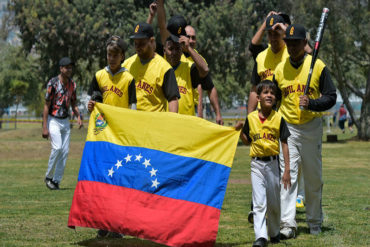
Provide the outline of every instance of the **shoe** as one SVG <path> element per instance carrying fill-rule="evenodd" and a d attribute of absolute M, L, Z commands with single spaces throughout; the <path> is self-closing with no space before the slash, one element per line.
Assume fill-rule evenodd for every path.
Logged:
<path fill-rule="evenodd" d="M 97 234 L 97 238 L 104 238 L 108 236 L 109 231 L 105 230 L 100 230 L 102 229 L 98 230 Z"/>
<path fill-rule="evenodd" d="M 296 208 L 303 208 L 304 206 L 303 199 L 299 198 L 297 198 L 296 201 Z"/>
<path fill-rule="evenodd" d="M 274 237 L 270 237 L 270 242 L 273 244 L 279 243 L 280 241 L 280 234 L 278 234 L 278 235 Z"/>
<path fill-rule="evenodd" d="M 105 230 L 99 229 L 101 230 L 98 230 L 97 234 L 97 238 L 121 238 L 125 235 L 118 233 L 112 232 Z"/>
<path fill-rule="evenodd" d="M 295 238 L 295 230 L 293 228 L 287 227 L 285 227 L 281 229 L 280 232 L 281 239 L 288 239 Z"/>
<path fill-rule="evenodd" d="M 55 187 L 55 190 L 59 190 L 59 183 L 52 180 L 51 183 L 53 183 Z"/>
<path fill-rule="evenodd" d="M 263 238 L 258 238 L 255 242 L 254 240 L 252 247 L 266 247 L 267 245 L 267 239 Z"/>
<path fill-rule="evenodd" d="M 111 232 L 108 233 L 108 238 L 121 238 L 125 235 L 119 233 Z"/>
<path fill-rule="evenodd" d="M 321 233 L 322 231 L 320 226 L 313 226 L 315 227 L 310 227 L 310 234 L 315 235 L 317 235 Z"/>
<path fill-rule="evenodd" d="M 47 188 L 51 190 L 56 190 L 56 188 L 54 184 L 50 178 L 50 180 L 46 180 L 45 178 L 45 183 Z"/>
<path fill-rule="evenodd" d="M 252 224 L 254 224 L 254 217 L 253 219 L 254 215 L 254 212 L 252 211 L 251 210 L 248 214 L 248 222 Z"/>

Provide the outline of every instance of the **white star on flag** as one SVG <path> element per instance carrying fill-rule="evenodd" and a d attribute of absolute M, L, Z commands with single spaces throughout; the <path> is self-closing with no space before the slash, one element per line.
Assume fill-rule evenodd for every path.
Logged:
<path fill-rule="evenodd" d="M 152 186 L 150 187 L 154 187 L 157 188 L 160 183 L 157 181 L 157 177 L 155 180 L 152 180 Z"/>
<path fill-rule="evenodd" d="M 135 161 L 140 161 L 142 157 L 140 153 L 139 155 L 135 155 L 136 157 Z"/>
<path fill-rule="evenodd" d="M 122 166 L 121 162 L 122 163 L 123 162 L 118 160 L 117 161 L 116 165 L 115 163 L 116 169 L 120 169 L 118 168 Z"/>
<path fill-rule="evenodd" d="M 108 176 L 113 177 L 113 173 L 114 173 L 113 167 L 111 167 L 111 169 L 107 172 L 109 172 Z"/>
<path fill-rule="evenodd" d="M 141 164 L 145 165 L 145 169 L 146 168 L 149 166 L 151 166 L 150 162 L 150 158 L 149 160 L 145 159 L 144 163 Z"/>
<path fill-rule="evenodd" d="M 151 178 L 153 176 L 156 176 L 156 172 L 159 171 L 153 168 L 152 169 L 152 170 L 148 172 L 151 174 Z"/>
<path fill-rule="evenodd" d="M 131 157 L 128 153 L 127 156 L 124 158 L 126 161 L 127 164 L 130 160 L 131 162 L 131 159 L 132 155 Z"/>

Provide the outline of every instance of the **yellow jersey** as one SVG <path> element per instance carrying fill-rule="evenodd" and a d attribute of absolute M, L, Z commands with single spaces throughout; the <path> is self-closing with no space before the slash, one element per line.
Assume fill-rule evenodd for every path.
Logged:
<path fill-rule="evenodd" d="M 94 76 L 89 92 L 91 96 L 93 91 L 101 91 L 103 99 L 103 103 L 111 105 L 125 108 L 129 108 L 130 104 L 136 103 L 136 98 L 135 81 L 133 77 L 125 68 L 121 68 L 117 73 L 114 74 L 113 75 L 108 66 L 107 67 L 96 72 L 95 77 Z"/>
<path fill-rule="evenodd" d="M 244 124 L 243 132 L 248 138 L 251 143 L 250 154 L 251 157 L 258 157 L 271 156 L 278 155 L 280 151 L 279 143 L 279 139 L 285 140 L 289 137 L 290 133 L 282 116 L 277 112 L 273 110 L 271 112 L 267 119 L 262 122 L 259 117 L 259 111 L 257 110 L 252 112 L 247 116 L 245 126 Z"/>
<path fill-rule="evenodd" d="M 320 117 L 322 113 L 308 110 L 300 110 L 299 105 L 299 96 L 304 94 L 312 57 L 313 56 L 307 54 L 302 64 L 297 68 L 293 67 L 289 59 L 288 58 L 277 66 L 274 74 L 274 79 L 278 87 L 281 91 L 281 101 L 279 111 L 287 122 L 291 124 L 303 124 L 308 122 L 315 118 Z M 314 68 L 311 79 L 309 91 L 307 96 L 311 99 L 318 99 L 320 96 L 320 76 L 326 65 L 319 59 L 317 59 Z"/>
<path fill-rule="evenodd" d="M 137 98 L 137 109 L 145 111 L 166 111 L 168 106 L 168 101 L 174 97 L 180 97 L 177 86 L 173 70 L 170 64 L 162 57 L 157 54 L 149 61 L 147 63 L 143 64 L 137 54 L 136 54 L 125 60 L 122 66 L 128 70 L 135 78 Z M 167 74 L 168 83 L 165 82 Z M 170 91 L 168 89 L 163 87 L 170 87 Z"/>

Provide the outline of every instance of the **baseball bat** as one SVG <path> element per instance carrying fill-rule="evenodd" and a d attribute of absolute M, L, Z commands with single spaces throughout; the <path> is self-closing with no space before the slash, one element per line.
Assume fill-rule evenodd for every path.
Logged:
<path fill-rule="evenodd" d="M 312 75 L 315 64 L 319 50 L 320 46 L 327 20 L 329 12 L 329 9 L 325 7 L 326 8 L 323 8 L 317 33 L 315 40 L 315 44 L 313 52 L 312 59 L 308 76 L 305 89 L 304 91 L 304 95 L 307 95 L 308 93 L 309 88 Z M 299 109 L 304 110 L 304 109 L 301 105 Z"/>

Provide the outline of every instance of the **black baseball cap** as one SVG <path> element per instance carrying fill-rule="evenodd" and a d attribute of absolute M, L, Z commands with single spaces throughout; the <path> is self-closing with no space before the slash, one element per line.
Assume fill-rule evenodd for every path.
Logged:
<path fill-rule="evenodd" d="M 154 36 L 154 32 L 152 27 L 150 24 L 146 23 L 138 23 L 134 28 L 133 35 L 130 36 L 130 39 L 142 39 L 149 38 Z"/>
<path fill-rule="evenodd" d="M 278 15 L 270 15 L 266 20 L 266 30 L 272 30 L 272 28 L 275 24 L 280 23 L 285 24 L 284 18 L 282 16 Z"/>
<path fill-rule="evenodd" d="M 182 16 L 174 16 L 170 18 L 167 25 L 167 29 L 170 33 L 170 37 L 174 42 L 178 42 L 181 35 L 186 35 L 185 29 L 187 25 L 187 23 L 184 17 Z"/>
<path fill-rule="evenodd" d="M 306 39 L 306 32 L 305 27 L 299 24 L 293 24 L 289 26 L 288 26 L 286 30 L 286 35 L 284 39 L 285 40 L 302 40 Z"/>
<path fill-rule="evenodd" d="M 59 66 L 66 66 L 72 64 L 70 65 L 74 65 L 74 64 L 70 58 L 68 57 L 62 57 L 64 58 L 60 59 L 59 64 Z"/>
<path fill-rule="evenodd" d="M 279 13 L 279 17 L 280 15 L 284 20 L 285 24 L 291 25 L 291 21 L 289 15 L 284 13 Z"/>

